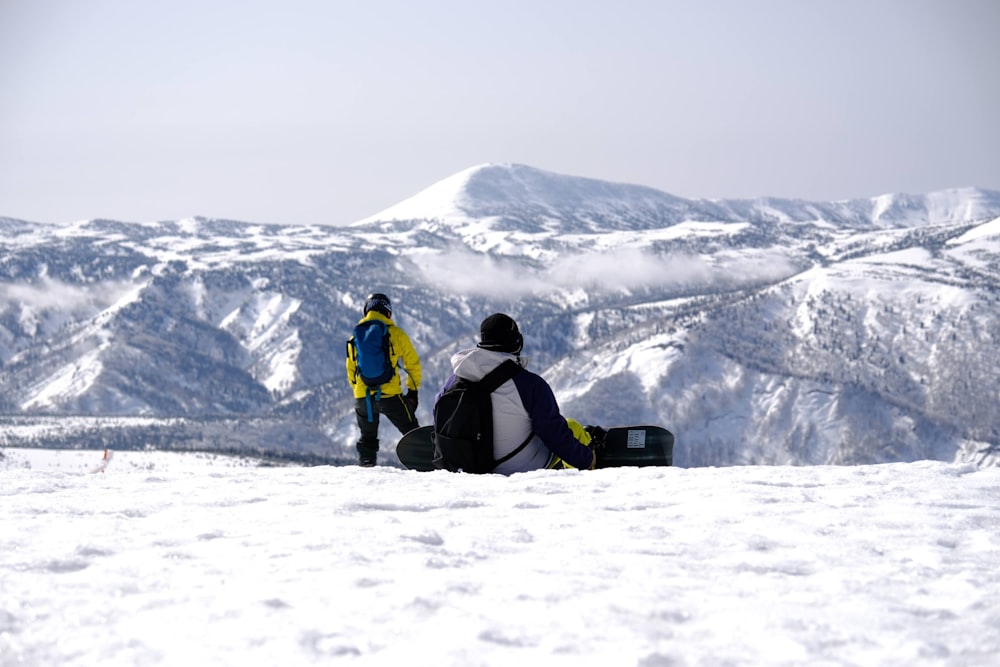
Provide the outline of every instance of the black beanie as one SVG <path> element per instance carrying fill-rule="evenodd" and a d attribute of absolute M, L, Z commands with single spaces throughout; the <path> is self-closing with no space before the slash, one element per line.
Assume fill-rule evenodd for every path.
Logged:
<path fill-rule="evenodd" d="M 480 328 L 481 340 L 477 347 L 489 350 L 519 354 L 523 347 L 523 338 L 515 321 L 507 315 L 500 313 L 496 313 L 483 320 Z"/>

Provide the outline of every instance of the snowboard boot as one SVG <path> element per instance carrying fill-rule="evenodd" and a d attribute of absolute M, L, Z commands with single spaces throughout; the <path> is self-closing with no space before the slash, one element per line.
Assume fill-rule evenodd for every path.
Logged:
<path fill-rule="evenodd" d="M 366 438 L 364 432 L 362 438 L 357 441 L 356 448 L 359 457 L 358 465 L 362 467 L 375 467 L 377 462 L 377 453 L 379 449 L 379 439 L 370 437 Z"/>

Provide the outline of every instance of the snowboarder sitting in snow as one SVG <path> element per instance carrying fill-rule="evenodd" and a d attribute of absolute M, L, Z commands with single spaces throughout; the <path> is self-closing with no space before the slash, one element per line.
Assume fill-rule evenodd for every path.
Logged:
<path fill-rule="evenodd" d="M 604 431 L 598 427 L 583 428 L 579 423 L 563 417 L 550 386 L 538 375 L 525 369 L 527 362 L 520 354 L 523 347 L 523 338 L 515 321 L 506 314 L 496 313 L 482 320 L 478 347 L 457 353 L 451 360 L 454 371 L 436 400 L 460 378 L 473 382 L 481 381 L 488 373 L 508 360 L 514 360 L 522 369 L 492 392 L 493 456 L 499 463 L 492 472 L 504 474 L 547 468 L 566 468 L 593 469 L 596 464 L 596 451 L 587 446 L 593 433 L 594 444 L 603 439 Z"/>
<path fill-rule="evenodd" d="M 378 433 L 380 413 L 385 415 L 402 434 L 419 427 L 415 414 L 418 404 L 418 391 L 421 380 L 421 367 L 419 357 L 407 334 L 391 320 L 391 302 L 385 294 L 375 293 L 368 297 L 364 306 L 364 314 L 348 343 L 346 366 L 348 380 L 353 389 L 357 422 L 361 434 L 356 446 L 359 456 L 359 465 L 366 467 L 375 466 L 379 444 Z M 407 393 L 402 396 L 402 384 L 397 369 L 401 359 L 407 375 Z"/>

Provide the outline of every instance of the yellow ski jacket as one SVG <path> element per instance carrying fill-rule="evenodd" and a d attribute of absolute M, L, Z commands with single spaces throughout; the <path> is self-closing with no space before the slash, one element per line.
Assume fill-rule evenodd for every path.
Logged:
<path fill-rule="evenodd" d="M 389 318 L 372 309 L 358 323 L 374 319 L 382 320 L 388 327 L 390 346 L 390 361 L 397 371 L 393 378 L 381 386 L 382 396 L 391 396 L 403 393 L 399 370 L 401 361 L 407 376 L 406 384 L 408 389 L 418 390 L 421 382 L 421 370 L 420 359 L 407 334 Z M 358 375 L 356 358 L 353 352 L 353 335 L 349 341 L 346 365 L 347 378 L 352 387 L 356 399 L 365 398 L 367 387 Z"/>

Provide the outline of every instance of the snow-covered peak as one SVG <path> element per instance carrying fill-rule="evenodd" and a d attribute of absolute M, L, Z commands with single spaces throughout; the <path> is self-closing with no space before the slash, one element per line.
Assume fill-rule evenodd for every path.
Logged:
<path fill-rule="evenodd" d="M 435 184 L 406 200 L 356 224 L 362 226 L 373 223 L 410 220 L 434 220 L 447 224 L 461 224 L 471 219 L 494 219 L 573 222 L 572 228 L 578 229 L 580 224 L 614 221 L 613 227 L 630 227 L 623 220 L 632 220 L 646 227 L 650 217 L 661 219 L 663 211 L 682 209 L 685 201 L 648 187 L 559 174 L 520 164 L 482 164 L 462 171 Z M 572 231 L 566 225 L 562 225 L 562 231 Z"/>

